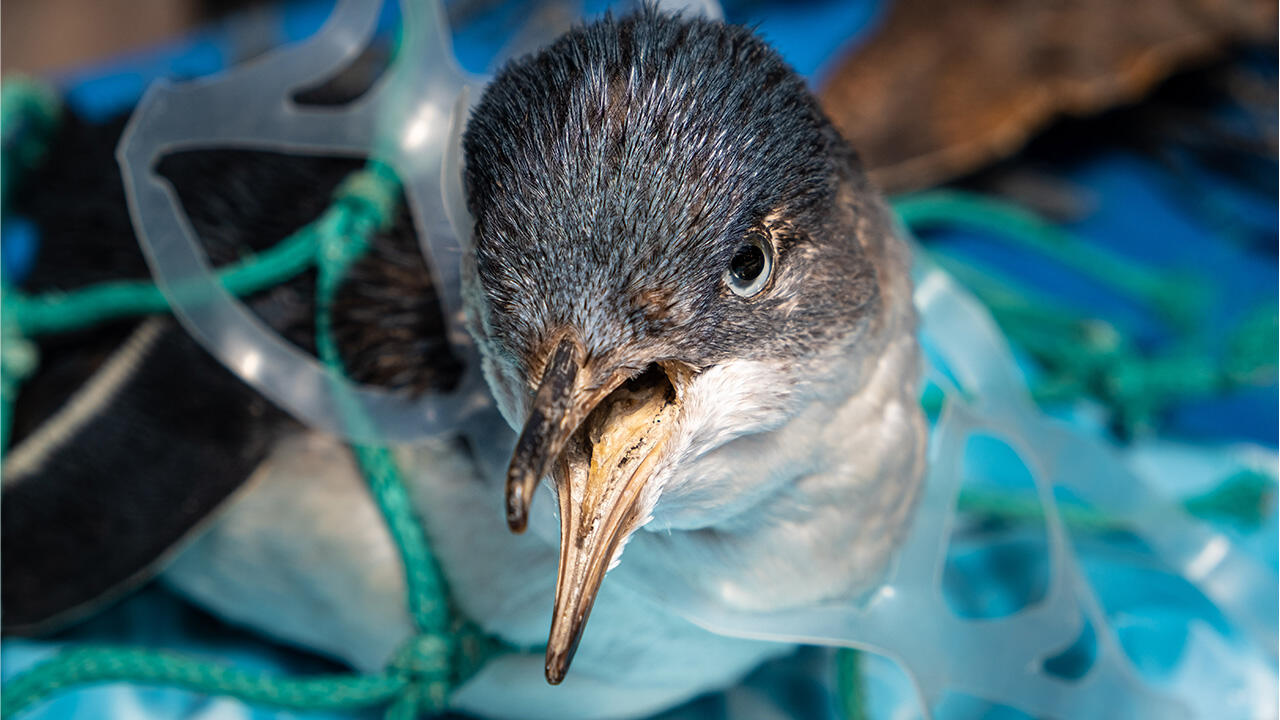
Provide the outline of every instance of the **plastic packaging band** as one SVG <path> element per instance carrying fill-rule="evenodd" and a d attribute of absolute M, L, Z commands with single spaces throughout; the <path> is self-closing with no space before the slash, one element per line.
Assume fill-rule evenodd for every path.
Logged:
<path fill-rule="evenodd" d="M 1060 487 L 1116 517 L 1138 534 L 1167 566 L 1201 589 L 1244 635 L 1234 652 L 1261 667 L 1274 666 L 1276 576 L 1234 548 L 1225 538 L 1155 497 L 1104 443 L 1043 415 L 1032 405 L 1020 373 L 989 314 L 940 270 L 925 266 L 917 274 L 916 302 L 930 359 L 929 379 L 945 390 L 946 402 L 931 438 L 929 475 L 910 531 L 882 585 L 865 600 L 770 613 L 736 612 L 722 598 L 706 596 L 692 578 L 672 577 L 673 560 L 657 561 L 634 549 L 610 579 L 641 595 L 662 587 L 661 601 L 712 632 L 744 638 L 861 648 L 893 658 L 910 676 L 926 714 L 931 714 L 947 694 L 956 692 L 1013 707 L 1036 717 L 1194 718 L 1184 699 L 1140 676 L 1124 651 L 1074 553 L 1054 500 L 1054 489 Z M 974 619 L 959 617 L 947 604 L 941 585 L 968 443 L 976 436 L 994 436 L 1014 449 L 1034 477 L 1048 541 L 1049 585 L 1042 599 L 1006 617 Z M 1097 638 L 1097 656 L 1083 677 L 1069 681 L 1046 672 L 1044 662 L 1073 645 L 1088 620 Z M 1221 687 L 1221 717 L 1254 717 L 1258 695 Z"/>
<path fill-rule="evenodd" d="M 462 322 L 459 264 L 471 233 L 461 186 L 461 130 L 471 105 L 480 95 L 484 80 L 463 74 L 452 58 L 440 3 L 405 2 L 402 48 L 391 68 L 365 96 L 339 109 L 298 108 L 289 98 L 292 90 L 326 79 L 351 60 L 371 38 L 379 7 L 359 0 L 341 0 L 326 26 L 312 38 L 212 78 L 181 85 L 159 84 L 147 91 L 118 147 L 131 213 L 152 272 L 183 324 L 205 347 L 247 382 L 309 425 L 365 443 L 403 443 L 450 431 L 470 437 L 486 474 L 501 472 L 512 434 L 495 412 Z M 881 587 L 864 601 L 766 614 L 739 612 L 669 573 L 677 561 L 646 565 L 644 553 L 631 551 L 609 581 L 669 606 L 705 628 L 730 636 L 864 648 L 896 659 L 912 679 L 927 714 L 951 691 L 972 695 L 1043 717 L 1186 718 L 1194 713 L 1177 688 L 1156 688 L 1132 667 L 1080 566 L 1053 501 L 1058 487 L 1122 519 L 1166 564 L 1199 588 L 1241 633 L 1231 640 L 1232 652 L 1264 668 L 1276 665 L 1276 579 L 1220 536 L 1155 498 L 1102 441 L 1084 436 L 1039 414 L 999 332 L 983 309 L 938 269 L 922 267 L 915 292 L 931 379 L 947 396 L 931 444 L 929 477 L 911 531 Z M 370 387 L 347 387 L 371 425 L 353 435 L 343 424 L 333 390 L 346 382 L 279 337 L 218 285 L 172 189 L 154 173 L 157 161 L 170 152 L 209 147 L 235 147 L 312 154 L 373 155 L 397 170 L 442 301 L 450 344 L 467 369 L 457 391 L 413 401 Z M 962 619 L 949 608 L 940 588 L 967 444 L 978 434 L 999 438 L 1017 453 L 1033 476 L 1045 517 L 1050 573 L 1044 598 L 1004 618 Z M 1071 681 L 1046 673 L 1043 662 L 1073 644 L 1088 621 L 1097 637 L 1097 657 L 1084 676 Z M 1221 716 L 1252 716 L 1258 694 L 1222 690 Z M 715 2 L 666 2 L 666 6 L 721 16 Z M 1205 663 L 1197 630 L 1185 653 Z"/>
<path fill-rule="evenodd" d="M 454 115 L 454 99 L 470 80 L 454 64 L 438 3 L 406 3 L 402 57 L 363 97 L 339 109 L 306 109 L 290 100 L 291 91 L 326 79 L 352 60 L 369 41 L 380 9 L 376 3 L 342 0 L 324 27 L 305 43 L 280 50 L 216 76 L 179 85 L 159 82 L 147 90 L 117 148 L 131 214 L 152 273 L 183 325 L 218 359 L 256 389 L 312 427 L 364 442 L 401 443 L 455 430 L 490 412 L 488 395 L 460 320 L 458 284 L 458 245 L 443 209 L 441 157 Z M 355 435 L 343 424 L 333 392 L 347 382 L 280 337 L 219 285 L 172 188 L 154 170 L 163 156 L 180 150 L 231 147 L 311 154 L 376 155 L 398 171 L 439 290 L 451 347 L 468 369 L 456 391 L 412 401 L 374 387 L 356 387 L 351 392 L 370 425 Z M 489 440 L 502 435 L 500 423 L 484 422 Z"/>

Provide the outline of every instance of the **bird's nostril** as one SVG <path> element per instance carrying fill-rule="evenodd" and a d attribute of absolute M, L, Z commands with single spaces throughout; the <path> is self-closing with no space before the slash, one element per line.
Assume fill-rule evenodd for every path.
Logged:
<path fill-rule="evenodd" d="M 657 363 L 650 363 L 644 370 L 629 379 L 623 384 L 622 389 L 631 392 L 637 392 L 658 386 L 662 383 L 671 383 L 662 367 Z"/>

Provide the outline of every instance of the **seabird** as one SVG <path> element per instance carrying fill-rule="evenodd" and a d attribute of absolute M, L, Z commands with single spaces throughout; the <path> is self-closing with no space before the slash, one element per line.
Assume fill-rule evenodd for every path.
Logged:
<path fill-rule="evenodd" d="M 664 585 L 737 610 L 765 611 L 855 600 L 876 586 L 906 530 L 923 475 L 926 428 L 918 400 L 920 366 L 907 253 L 883 200 L 801 79 L 764 40 L 747 28 L 647 9 L 578 26 L 548 47 L 504 67 L 476 105 L 463 138 L 465 196 L 476 228 L 463 262 L 463 301 L 496 407 L 519 436 L 506 477 L 486 477 L 464 447 L 443 440 L 397 451 L 459 610 L 516 648 L 536 649 L 547 682 L 531 683 L 531 650 L 494 662 L 454 697 L 461 710 L 507 716 L 635 716 L 730 683 L 784 646 L 716 636 L 689 623 Z M 246 486 L 164 572 L 166 582 L 225 617 L 373 670 L 411 634 L 397 560 L 346 450 L 337 439 L 306 431 L 261 408 L 252 412 L 254 451 L 237 454 L 236 477 L 181 523 L 189 528 L 248 476 Z M 441 328 L 428 279 L 395 243 L 378 243 L 349 280 L 334 320 L 357 379 L 392 384 L 407 392 L 441 386 Z M 111 423 L 81 419 L 85 424 L 26 453 L 29 472 L 46 480 L 69 467 L 83 429 Z M 6 543 L 22 540 L 12 488 L 39 488 L 34 507 L 56 506 L 57 488 L 12 479 L 6 468 Z M 254 300 L 259 313 L 306 344 L 297 308 L 278 292 Z M 162 373 L 149 348 L 183 343 L 147 324 L 122 364 Z M 146 374 L 124 373 L 127 383 L 102 395 L 113 403 L 157 400 Z M 641 569 L 648 595 L 603 579 L 619 563 Z M 173 527 L 138 557 L 157 558 L 181 536 Z M 117 581 L 142 572 L 140 562 L 112 571 Z M 530 535 L 556 536 L 559 551 Z"/>
<path fill-rule="evenodd" d="M 917 399 L 918 367 L 906 256 L 882 201 L 800 77 L 763 40 L 745 28 L 647 11 L 617 21 L 609 19 L 574 30 L 540 53 L 507 66 L 486 90 L 464 134 L 466 192 L 474 222 L 474 255 L 464 260 L 468 322 L 503 417 L 522 429 L 504 486 L 506 519 L 513 532 L 524 531 L 538 480 L 552 477 L 559 501 L 560 548 L 557 586 L 546 658 L 547 681 L 558 684 L 565 675 L 604 576 L 640 528 L 660 530 L 664 551 L 732 604 L 768 609 L 854 595 L 871 587 L 903 530 L 920 480 L 925 430 Z"/>

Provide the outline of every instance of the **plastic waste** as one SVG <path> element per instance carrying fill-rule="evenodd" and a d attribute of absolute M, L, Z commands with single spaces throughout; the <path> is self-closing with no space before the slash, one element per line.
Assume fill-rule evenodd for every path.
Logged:
<path fill-rule="evenodd" d="M 307 41 L 273 52 L 216 76 L 183 84 L 157 83 L 143 97 L 118 147 L 130 211 L 151 270 L 182 323 L 210 352 L 252 386 L 312 427 L 364 442 L 405 443 L 444 433 L 467 435 L 489 472 L 501 472 L 513 435 L 496 415 L 462 320 L 458 265 L 471 231 L 461 188 L 460 136 L 469 109 L 487 80 L 461 71 L 454 59 L 439 2 L 403 2 L 401 47 L 391 67 L 366 94 L 342 108 L 311 109 L 292 102 L 293 91 L 323 81 L 349 63 L 372 38 L 380 3 L 340 0 L 325 26 Z M 1225 615 L 1234 631 L 1225 636 L 1198 627 L 1184 654 L 1183 668 L 1203 667 L 1212 647 L 1225 648 L 1254 672 L 1222 678 L 1221 703 L 1208 709 L 1219 717 L 1274 716 L 1277 575 L 1242 553 L 1226 538 L 1162 502 L 1124 466 L 1111 448 L 1042 415 L 1031 402 L 1020 371 L 987 313 L 937 268 L 920 267 L 915 288 L 931 380 L 947 398 L 931 439 L 929 476 L 912 528 L 880 589 L 863 599 L 769 614 L 743 613 L 668 572 L 659 578 L 642 562 L 623 562 L 610 580 L 667 605 L 712 632 L 739 637 L 862 648 L 890 658 L 909 675 L 924 714 L 931 714 L 950 693 L 976 697 L 1042 717 L 1188 718 L 1206 712 L 1178 683 L 1156 686 L 1130 661 L 1077 558 L 1054 496 L 1062 490 L 1125 521 L 1168 568 L 1196 586 Z M 396 168 L 441 299 L 450 344 L 467 369 L 456 390 L 411 400 L 370 387 L 356 387 L 274 333 L 216 282 L 173 190 L 154 171 L 160 157 L 178 150 L 233 147 L 297 153 L 373 156 Z M 1034 478 L 1046 525 L 1050 573 L 1047 590 L 1038 601 L 1004 618 L 963 618 L 949 607 L 940 589 L 967 445 L 977 436 L 996 437 L 1015 451 Z M 1084 675 L 1069 680 L 1046 671 L 1045 662 L 1075 642 L 1087 625 L 1096 634 L 1096 657 Z M 369 424 L 349 427 L 339 410 L 341 393 L 355 399 Z M 665 3 L 720 17 L 716 2 Z"/>
<path fill-rule="evenodd" d="M 1032 403 L 1021 373 L 988 312 L 940 270 L 917 261 L 915 302 L 921 317 L 929 380 L 943 389 L 947 400 L 930 438 L 929 473 L 912 528 L 883 584 L 866 599 L 768 614 L 734 612 L 718 598 L 704 596 L 666 571 L 661 579 L 664 600 L 696 624 L 720 634 L 795 643 L 856 647 L 889 657 L 908 673 L 926 716 L 953 692 L 1014 708 L 1035 717 L 1207 718 L 1192 711 L 1191 697 L 1207 694 L 1219 698 L 1211 717 L 1263 717 L 1274 716 L 1277 582 L 1274 572 L 1236 549 L 1231 541 L 1167 503 L 1128 470 L 1111 447 L 1042 414 Z M 1207 675 L 1183 685 L 1155 686 L 1129 660 L 1073 549 L 1054 495 L 1063 490 L 1120 520 L 1145 542 L 1168 570 L 1182 576 L 1209 598 L 1237 632 L 1214 638 L 1255 671 L 1217 679 L 1223 685 L 1206 689 Z M 1040 600 L 1004 618 L 959 617 L 943 597 L 942 582 L 968 444 L 986 436 L 1011 446 L 1033 476 L 1046 523 L 1050 572 L 1048 589 Z M 1087 622 L 1097 638 L 1096 658 L 1081 677 L 1066 680 L 1047 671 L 1044 664 L 1076 642 Z M 660 580 L 644 568 L 623 562 L 611 582 L 626 582 L 638 592 Z M 1205 662 L 1196 651 L 1214 652 L 1195 633 L 1180 663 L 1182 667 Z"/>
<path fill-rule="evenodd" d="M 182 84 L 158 82 L 143 96 L 116 151 L 123 171 L 130 212 L 152 273 L 180 321 L 210 352 L 252 386 L 310 426 L 340 435 L 352 435 L 338 410 L 337 389 L 352 384 L 278 336 L 216 282 L 173 189 L 155 172 L 156 163 L 167 153 L 201 148 L 236 147 L 305 154 L 372 155 L 390 164 L 399 173 L 440 294 L 450 343 L 464 362 L 474 353 L 459 320 L 458 267 L 459 248 L 443 206 L 441 162 L 455 120 L 455 102 L 466 87 L 480 88 L 483 81 L 465 75 L 454 63 L 439 3 L 404 3 L 404 34 L 398 60 L 366 94 L 344 107 L 319 109 L 300 106 L 291 99 L 292 92 L 327 79 L 353 60 L 372 37 L 381 4 L 343 0 L 317 35 L 300 44 L 284 48 L 214 76 Z M 468 371 L 455 391 L 411 401 L 368 386 L 349 389 L 369 424 L 361 441 L 399 443 L 450 432 L 487 407 L 486 391 L 475 362 L 467 362 Z"/>

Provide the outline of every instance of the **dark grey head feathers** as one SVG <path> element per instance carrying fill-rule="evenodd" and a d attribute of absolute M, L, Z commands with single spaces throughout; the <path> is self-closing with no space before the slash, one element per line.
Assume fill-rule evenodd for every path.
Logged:
<path fill-rule="evenodd" d="M 646 10 L 621 19 L 607 18 L 574 30 L 543 51 L 512 63 L 496 77 L 473 114 L 465 136 L 465 180 L 469 207 L 475 219 L 475 271 L 484 295 L 485 317 L 473 318 L 482 341 L 528 375 L 547 334 L 562 325 L 577 329 L 589 354 L 607 356 L 616 366 L 674 357 L 700 368 L 728 358 L 798 357 L 817 350 L 834 334 L 847 335 L 878 302 L 874 255 L 886 226 L 879 202 L 868 188 L 852 151 L 830 124 L 803 81 L 763 40 L 747 28 Z M 726 283 L 725 271 L 750 238 L 763 238 L 776 257 L 766 288 L 751 297 L 739 297 Z"/>

